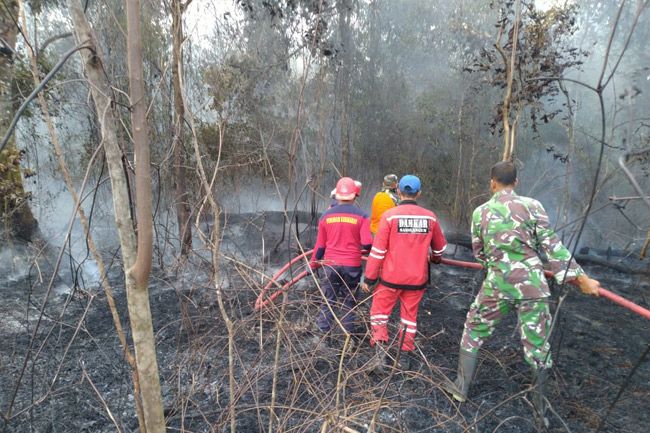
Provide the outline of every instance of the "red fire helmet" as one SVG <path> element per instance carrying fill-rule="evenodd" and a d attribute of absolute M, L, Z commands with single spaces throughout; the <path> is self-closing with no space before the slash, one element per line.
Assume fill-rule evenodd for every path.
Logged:
<path fill-rule="evenodd" d="M 338 200 L 352 200 L 356 197 L 357 191 L 357 187 L 354 180 L 348 177 L 343 177 L 337 181 L 335 198 Z"/>

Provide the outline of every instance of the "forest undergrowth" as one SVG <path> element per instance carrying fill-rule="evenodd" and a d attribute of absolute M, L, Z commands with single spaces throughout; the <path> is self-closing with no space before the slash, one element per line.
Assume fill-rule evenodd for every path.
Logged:
<path fill-rule="evenodd" d="M 359 344 L 349 345 L 338 332 L 327 339 L 313 330 L 319 296 L 314 282 L 305 280 L 260 312 L 253 307 L 262 287 L 260 275 L 244 261 L 228 260 L 219 279 L 234 328 L 233 362 L 234 386 L 229 388 L 228 338 L 206 261 L 198 254 L 178 269 L 155 269 L 150 292 L 167 427 L 169 432 L 219 432 L 229 430 L 233 406 L 237 432 L 369 432 L 516 432 L 537 431 L 529 396 L 530 377 L 522 356 L 514 314 L 502 323 L 481 353 L 481 361 L 468 403 L 458 406 L 439 388 L 445 377 L 454 377 L 459 342 L 466 311 L 483 278 L 478 272 L 440 265 L 432 269 L 432 283 L 420 307 L 416 358 L 407 369 L 396 365 L 380 376 L 371 371 L 369 361 L 374 352 L 366 338 Z M 4 409 L 10 401 L 19 371 L 24 365 L 27 371 L 15 397 L 13 417 L 1 429 L 8 432 L 80 432 L 137 431 L 130 372 L 117 339 L 104 293 L 88 290 L 55 291 L 45 309 L 44 322 L 33 343 L 28 363 L 23 362 L 36 315 L 43 300 L 42 285 L 28 278 L 2 284 L 1 400 Z M 648 324 L 641 318 L 605 300 L 586 297 L 571 291 L 556 313 L 557 325 L 552 340 L 555 364 L 547 388 L 551 432 L 645 432 L 650 424 L 650 360 L 641 358 L 650 340 Z M 587 270 L 609 288 L 642 304 L 639 294 L 648 291 L 648 277 L 634 277 L 591 266 Z M 251 225 L 234 219 L 224 231 L 224 258 L 234 251 L 250 256 L 261 255 Z M 267 254 L 269 269 L 276 269 L 297 250 L 284 242 L 276 254 Z M 119 271 L 111 274 L 116 288 L 118 309 L 125 315 L 126 301 L 119 285 Z M 368 298 L 360 302 L 360 326 L 368 330 Z M 554 287 L 554 310 L 566 289 Z M 455 255 L 467 261 L 470 252 L 458 246 Z M 391 336 L 396 336 L 397 317 L 391 318 Z"/>

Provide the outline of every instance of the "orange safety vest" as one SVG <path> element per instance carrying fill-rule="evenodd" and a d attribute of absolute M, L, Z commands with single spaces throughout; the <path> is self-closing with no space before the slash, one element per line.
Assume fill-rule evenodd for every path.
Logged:
<path fill-rule="evenodd" d="M 370 227 L 370 231 L 374 236 L 378 229 L 381 217 L 384 212 L 396 206 L 397 202 L 397 197 L 388 190 L 386 189 L 375 194 L 371 207 Z"/>

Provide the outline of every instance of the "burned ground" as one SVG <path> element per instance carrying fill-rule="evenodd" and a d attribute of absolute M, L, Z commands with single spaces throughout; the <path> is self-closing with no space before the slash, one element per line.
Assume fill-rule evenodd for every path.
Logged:
<path fill-rule="evenodd" d="M 275 432 L 367 431 L 374 417 L 376 431 L 393 432 L 536 431 L 527 391 L 530 381 L 516 332 L 514 314 L 501 324 L 481 354 L 481 362 L 468 404 L 456 405 L 439 388 L 443 376 L 453 377 L 465 312 L 480 283 L 481 273 L 444 266 L 433 267 L 432 284 L 420 306 L 417 362 L 407 370 L 397 368 L 379 377 L 369 371 L 368 362 L 373 352 L 365 340 L 342 355 L 342 337 L 328 345 L 313 332 L 312 320 L 317 310 L 318 292 L 313 282 L 304 280 L 263 312 L 252 309 L 263 279 L 248 267 L 253 265 L 269 274 L 297 250 L 294 224 L 281 243 L 278 214 L 265 218 L 249 215 L 230 218 L 223 235 L 224 269 L 218 282 L 224 289 L 228 311 L 234 322 L 233 369 L 233 400 L 229 390 L 228 336 L 205 261 L 198 255 L 179 270 L 156 269 L 150 287 L 164 402 L 170 431 L 203 432 L 229 430 L 232 405 L 240 432 L 269 431 L 271 413 Z M 104 294 L 96 288 L 61 290 L 65 276 L 50 296 L 35 339 L 28 350 L 47 284 L 47 267 L 43 267 L 43 283 L 36 283 L 37 270 L 13 279 L 1 279 L 2 334 L 0 403 L 4 414 L 12 403 L 11 418 L 3 424 L 3 432 L 100 432 L 137 430 L 129 368 L 121 352 Z M 650 423 L 650 358 L 638 363 L 650 341 L 649 322 L 605 300 L 589 298 L 555 286 L 555 308 L 562 294 L 569 293 L 556 313 L 557 325 L 552 340 L 555 363 L 546 393 L 552 408 L 549 432 L 646 432 Z M 648 278 L 619 274 L 604 268 L 588 267 L 589 271 L 608 288 L 647 306 Z M 111 278 L 122 317 L 127 318 L 119 268 L 115 265 Z M 307 230 L 308 214 L 298 219 L 300 237 L 307 245 L 313 233 Z M 30 356 L 14 400 L 13 395 L 27 352 Z M 367 328 L 368 302 L 361 305 L 363 324 Z M 457 249 L 460 258 L 467 258 L 467 251 Z M 396 320 L 393 316 L 391 330 L 394 336 Z"/>

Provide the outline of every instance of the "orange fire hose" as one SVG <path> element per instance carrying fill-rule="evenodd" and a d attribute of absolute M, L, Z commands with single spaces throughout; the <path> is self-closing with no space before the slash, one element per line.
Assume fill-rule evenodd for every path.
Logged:
<path fill-rule="evenodd" d="M 255 303 L 255 310 L 259 310 L 263 308 L 271 302 L 278 296 L 306 276 L 310 274 L 309 270 L 304 270 L 289 281 L 281 285 L 278 290 L 273 293 L 266 298 L 266 294 L 271 287 L 275 286 L 279 286 L 278 279 L 294 264 L 310 255 L 313 250 L 309 250 L 293 259 L 282 267 L 279 271 L 275 273 L 268 283 L 263 288 Z M 650 320 L 650 310 L 632 302 L 612 292 L 601 287 L 599 290 L 599 295 L 649 320 Z M 469 262 L 443 258 L 441 263 L 447 265 L 475 269 L 479 270 L 483 268 L 481 264 L 474 262 Z M 554 277 L 551 271 L 545 271 L 546 277 Z M 315 269 L 322 266 L 318 264 Z M 364 261 L 367 258 L 363 257 Z"/>

